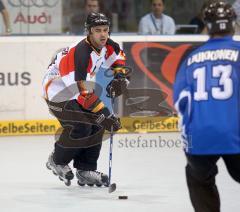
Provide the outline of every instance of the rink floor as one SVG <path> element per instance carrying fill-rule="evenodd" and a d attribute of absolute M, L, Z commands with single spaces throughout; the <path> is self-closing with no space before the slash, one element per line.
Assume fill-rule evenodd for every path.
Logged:
<path fill-rule="evenodd" d="M 70 187 L 67 187 L 45 167 L 45 163 L 53 147 L 54 141 L 52 136 L 5 137 L 0 137 L 0 207 L 1 212 L 69 212 L 112 212 L 193 212 L 189 199 L 184 174 L 185 158 L 181 148 L 178 144 L 172 145 L 172 140 L 177 141 L 180 136 L 176 133 L 163 133 L 161 134 L 155 134 L 115 135 L 114 140 L 113 165 L 112 182 L 117 183 L 117 190 L 111 194 L 108 193 L 107 188 L 100 188 L 80 187 L 77 185 L 76 178 L 74 178 Z M 219 166 L 219 174 L 217 178 L 217 184 L 219 189 L 222 202 L 222 212 L 236 212 L 240 211 L 240 203 L 239 198 L 240 186 L 231 179 L 221 159 L 218 164 Z M 98 166 L 98 170 L 108 173 L 108 152 L 109 146 L 108 142 L 104 142 Z M 154 139 L 159 141 L 159 136 L 167 142 L 169 146 L 159 146 L 151 145 L 150 140 Z M 127 195 L 129 200 L 119 200 L 118 195 Z M 137 145 L 137 140 L 138 136 L 140 141 L 142 145 Z"/>

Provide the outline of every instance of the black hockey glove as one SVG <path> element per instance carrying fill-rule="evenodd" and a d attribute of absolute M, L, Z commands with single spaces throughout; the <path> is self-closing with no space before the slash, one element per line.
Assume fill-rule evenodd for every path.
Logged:
<path fill-rule="evenodd" d="M 129 84 L 129 80 L 127 78 L 125 74 L 121 73 L 117 73 L 112 81 L 107 85 L 106 89 L 107 93 L 107 97 L 108 97 L 112 98 L 117 97 L 121 95 L 125 92 L 126 92 L 128 84 Z"/>
<path fill-rule="evenodd" d="M 106 108 L 103 108 L 103 110 L 97 113 L 99 116 L 96 121 L 96 123 L 102 126 L 107 130 L 110 132 L 111 132 L 111 127 L 113 130 L 113 132 L 118 131 L 120 128 L 121 130 L 121 125 L 120 118 L 119 118 L 115 116 L 109 112 L 108 108 L 104 107 Z"/>

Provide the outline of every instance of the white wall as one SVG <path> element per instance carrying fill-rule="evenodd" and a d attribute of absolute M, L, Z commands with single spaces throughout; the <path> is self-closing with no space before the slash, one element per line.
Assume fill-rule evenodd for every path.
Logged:
<path fill-rule="evenodd" d="M 53 36 L 46 36 L 40 37 L 0 37 L 0 94 L 1 98 L 0 107 L 0 120 L 34 120 L 51 118 L 44 101 L 41 97 L 42 93 L 41 85 L 43 76 L 48 65 L 51 59 L 57 50 L 79 40 L 79 41 L 84 37 L 68 36 L 57 37 Z M 112 36 L 112 39 L 120 43 L 130 41 L 174 41 L 172 42 L 181 41 L 203 41 L 208 38 L 205 36 L 162 36 L 164 37 L 156 36 Z M 17 81 L 15 85 L 9 84 Z M 18 80 L 16 81 L 16 77 L 18 74 Z M 10 76 L 10 83 L 8 81 Z M 29 78 L 31 82 L 29 84 Z"/>

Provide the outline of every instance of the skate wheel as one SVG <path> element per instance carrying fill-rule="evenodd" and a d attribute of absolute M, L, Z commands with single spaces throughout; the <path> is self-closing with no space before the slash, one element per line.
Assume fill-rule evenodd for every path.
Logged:
<path fill-rule="evenodd" d="M 101 184 L 96 184 L 97 187 L 101 187 L 103 185 Z"/>
<path fill-rule="evenodd" d="M 95 185 L 93 184 L 87 184 L 88 186 L 93 187 Z"/>
<path fill-rule="evenodd" d="M 66 182 L 65 183 L 66 186 L 70 186 L 71 185 L 71 181 L 70 180 Z"/>
<path fill-rule="evenodd" d="M 78 181 L 77 182 L 79 186 L 85 186 L 85 184 L 81 183 Z"/>

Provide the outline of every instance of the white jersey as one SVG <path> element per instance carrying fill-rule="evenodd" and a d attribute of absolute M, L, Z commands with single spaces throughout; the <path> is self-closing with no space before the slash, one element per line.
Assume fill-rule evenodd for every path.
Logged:
<path fill-rule="evenodd" d="M 67 90 L 71 93 L 72 85 L 77 87 L 76 82 L 81 81 L 95 81 L 95 76 L 101 67 L 105 69 L 116 66 L 120 66 L 125 65 L 125 60 L 126 60 L 124 52 L 120 49 L 119 45 L 110 39 L 107 40 L 106 46 L 101 49 L 101 51 L 97 51 L 86 38 L 76 44 L 64 49 L 56 55 L 54 61 L 50 64 L 43 80 L 43 94 L 44 98 L 51 101 L 58 94 L 58 101 L 66 101 L 72 99 L 77 99 L 79 93 L 72 96 L 66 95 Z M 64 91 L 64 95 L 60 95 L 62 91 Z"/>

